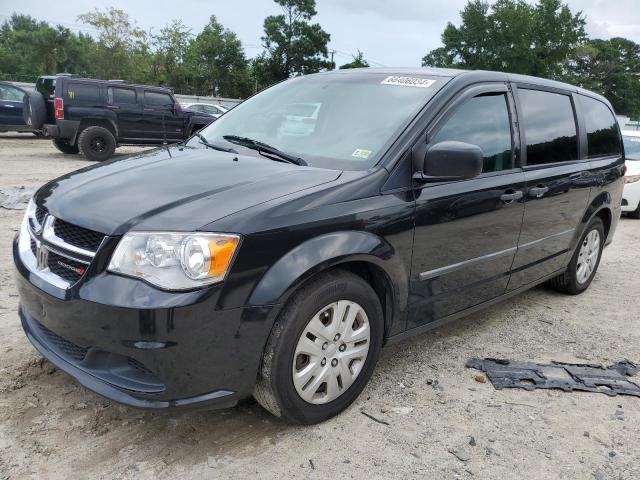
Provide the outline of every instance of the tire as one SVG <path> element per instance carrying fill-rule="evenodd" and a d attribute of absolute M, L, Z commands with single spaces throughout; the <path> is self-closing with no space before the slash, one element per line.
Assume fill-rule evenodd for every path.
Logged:
<path fill-rule="evenodd" d="M 38 91 L 27 91 L 23 99 L 23 119 L 26 125 L 35 130 L 40 130 L 45 122 L 46 118 L 46 105 L 43 97 Z"/>
<path fill-rule="evenodd" d="M 640 202 L 638 206 L 634 211 L 628 213 L 629 218 L 640 219 Z"/>
<path fill-rule="evenodd" d="M 92 126 L 86 128 L 80 133 L 77 144 L 82 155 L 89 160 L 96 161 L 104 161 L 110 158 L 114 153 L 116 146 L 116 141 L 112 133 L 106 128 L 99 126 Z"/>
<path fill-rule="evenodd" d="M 594 217 L 589 223 L 578 244 L 572 258 L 566 271 L 560 275 L 550 280 L 549 286 L 554 289 L 561 292 L 573 295 L 579 294 L 585 291 L 591 283 L 595 275 L 600 262 L 605 240 L 604 229 L 604 225 L 602 221 L 599 217 Z M 580 271 L 581 266 L 585 264 L 585 258 L 590 256 L 587 271 Z M 598 238 L 598 243 L 597 250 L 590 241 L 596 234 Z"/>
<path fill-rule="evenodd" d="M 275 323 L 266 345 L 256 386 L 254 390 L 254 398 L 268 411 L 293 423 L 306 424 L 315 424 L 335 416 L 350 405 L 365 387 L 379 358 L 383 335 L 383 314 L 379 299 L 374 291 L 362 278 L 344 270 L 336 269 L 319 274 L 303 285 L 287 303 Z M 356 313 L 351 325 L 339 321 L 339 317 L 346 318 L 349 312 Z M 327 338 L 321 335 L 332 335 L 336 332 L 342 332 L 343 337 L 339 340 Z M 317 354 L 310 356 L 300 352 L 299 343 L 304 344 L 302 350 L 309 349 Z M 312 321 L 317 326 L 313 328 L 316 337 L 307 330 Z M 307 368 L 311 369 L 313 376 L 302 375 Z M 294 381 L 294 371 L 300 379 L 296 385 Z M 321 318 L 325 321 L 330 318 L 329 324 L 319 324 Z M 360 339 L 361 343 L 350 341 L 344 339 Z M 369 337 L 367 341 L 362 340 L 368 332 Z M 303 399 L 299 391 L 308 398 Z"/>
<path fill-rule="evenodd" d="M 55 137 L 52 141 L 56 149 L 65 154 L 79 154 L 79 148 L 77 144 L 73 145 L 70 145 L 68 140 L 59 139 Z"/>

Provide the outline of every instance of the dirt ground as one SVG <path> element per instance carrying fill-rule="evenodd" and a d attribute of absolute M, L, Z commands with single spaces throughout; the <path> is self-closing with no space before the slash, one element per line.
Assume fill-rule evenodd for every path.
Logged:
<path fill-rule="evenodd" d="M 640 254 L 640 221 L 622 218 L 613 244 L 606 249 L 597 276 L 588 292 L 573 298 L 540 287 L 483 312 L 384 350 L 371 382 L 356 403 L 338 417 L 314 427 L 290 426 L 268 415 L 251 399 L 229 410 L 152 413 L 122 407 L 92 394 L 42 359 L 23 335 L 17 314 L 18 299 L 14 285 L 10 244 L 24 212 L 0 209 L 0 480 L 28 478 L 239 478 L 339 478 L 616 479 L 640 479 L 640 398 L 554 391 L 495 390 L 490 384 L 475 381 L 476 371 L 463 367 L 470 356 L 542 361 L 554 360 L 610 364 L 625 359 L 640 363 Z M 79 156 L 63 156 L 49 142 L 26 135 L 0 135 L 0 187 L 37 186 L 52 178 L 89 164 Z M 375 422 L 365 412 L 388 424 Z"/>

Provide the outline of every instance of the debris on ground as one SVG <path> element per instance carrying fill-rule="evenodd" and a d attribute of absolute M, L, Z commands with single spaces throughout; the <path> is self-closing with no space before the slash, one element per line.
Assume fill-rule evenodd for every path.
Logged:
<path fill-rule="evenodd" d="M 457 447 L 455 448 L 451 448 L 447 451 L 463 462 L 467 462 L 471 459 L 471 455 L 467 447 Z"/>
<path fill-rule="evenodd" d="M 483 371 L 496 389 L 511 388 L 520 388 L 528 390 L 539 389 L 560 389 L 566 391 L 571 391 L 575 390 L 606 394 L 612 396 L 619 394 L 624 395 L 640 396 L 640 386 L 628 379 L 640 372 L 640 367 L 629 361 L 622 361 L 606 367 L 596 364 L 576 364 L 557 362 L 549 364 L 544 364 L 487 358 L 486 359 L 472 358 L 467 362 L 466 367 Z"/>
<path fill-rule="evenodd" d="M 0 207 L 12 210 L 22 210 L 26 208 L 29 201 L 35 192 L 35 188 L 26 188 L 23 186 L 19 187 L 0 188 Z"/>

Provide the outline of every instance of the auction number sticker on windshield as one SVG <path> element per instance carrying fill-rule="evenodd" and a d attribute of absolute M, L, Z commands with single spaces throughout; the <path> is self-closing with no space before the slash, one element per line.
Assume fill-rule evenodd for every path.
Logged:
<path fill-rule="evenodd" d="M 372 150 L 358 148 L 352 153 L 352 157 L 354 157 L 364 159 L 368 159 L 371 155 L 373 153 Z"/>
<path fill-rule="evenodd" d="M 389 76 L 382 81 L 381 84 L 388 85 L 408 86 L 410 87 L 427 88 L 431 87 L 435 82 L 435 80 L 428 79 L 416 77 L 396 76 Z"/>

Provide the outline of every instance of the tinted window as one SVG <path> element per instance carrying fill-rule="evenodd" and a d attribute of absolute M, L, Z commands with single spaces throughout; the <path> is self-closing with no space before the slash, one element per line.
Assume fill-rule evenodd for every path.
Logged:
<path fill-rule="evenodd" d="M 145 104 L 147 105 L 161 107 L 172 107 L 173 103 L 171 96 L 167 94 L 157 92 L 145 91 L 144 95 L 145 97 Z"/>
<path fill-rule="evenodd" d="M 608 155 L 613 155 L 621 153 L 620 140 L 618 130 L 617 121 L 607 106 L 598 100 L 580 95 L 579 97 L 585 119 L 588 142 L 588 157 L 594 157 Z"/>
<path fill-rule="evenodd" d="M 519 89 L 518 94 L 522 110 L 522 119 L 524 126 L 527 145 L 527 165 L 535 165 L 574 160 L 578 159 L 578 147 L 577 132 L 571 98 L 566 95 L 542 91 L 523 89 Z"/>
<path fill-rule="evenodd" d="M 98 85 L 79 83 L 70 83 L 67 87 L 67 94 L 68 98 L 74 101 L 79 102 L 83 102 L 98 103 L 100 100 L 100 90 Z"/>
<path fill-rule="evenodd" d="M 109 103 L 114 104 L 133 104 L 137 103 L 136 91 L 132 89 L 124 88 L 109 88 Z"/>
<path fill-rule="evenodd" d="M 461 141 L 479 146 L 484 154 L 483 172 L 493 172 L 512 168 L 512 148 L 510 123 L 506 94 L 477 96 L 460 107 L 438 132 L 430 143 L 434 144 L 443 141 Z"/>
<path fill-rule="evenodd" d="M 8 86 L 0 85 L 0 100 L 15 101 L 23 101 L 24 93 L 20 90 L 14 87 Z"/>
<path fill-rule="evenodd" d="M 201 105 L 192 105 L 188 107 L 191 110 L 201 112 L 203 111 L 203 106 Z"/>
<path fill-rule="evenodd" d="M 640 160 L 640 137 L 634 137 L 627 136 L 623 137 L 624 145 L 626 160 Z"/>

